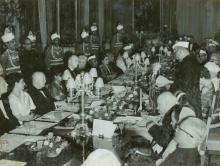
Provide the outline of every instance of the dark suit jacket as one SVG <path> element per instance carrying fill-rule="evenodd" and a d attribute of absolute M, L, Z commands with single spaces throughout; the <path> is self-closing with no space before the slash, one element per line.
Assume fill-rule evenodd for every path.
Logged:
<path fill-rule="evenodd" d="M 28 91 L 36 107 L 35 113 L 39 115 L 42 115 L 55 109 L 54 101 L 45 88 L 43 89 L 42 89 L 44 93 L 47 97 L 44 96 L 39 89 L 34 88 L 36 87 L 30 86 Z"/>
<path fill-rule="evenodd" d="M 3 105 L 5 109 L 6 113 L 9 118 L 10 119 L 6 119 L 3 114 L 2 110 L 0 108 L 0 135 L 1 135 L 8 132 L 13 129 L 17 127 L 15 126 L 19 126 L 19 123 L 17 119 L 15 118 L 17 117 L 14 117 L 10 108 L 9 103 L 7 99 L 3 99 L 3 101 L 2 99 Z"/>

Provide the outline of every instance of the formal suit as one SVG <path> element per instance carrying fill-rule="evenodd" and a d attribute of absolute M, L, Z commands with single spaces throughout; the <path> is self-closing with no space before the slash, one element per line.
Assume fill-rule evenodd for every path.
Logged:
<path fill-rule="evenodd" d="M 8 119 L 4 116 L 2 108 L 0 106 L 0 135 L 1 135 L 8 132 L 13 129 L 17 127 L 15 126 L 19 126 L 19 123 L 17 119 L 15 118 L 17 117 L 14 117 L 10 108 L 9 103 L 7 99 L 3 99 L 3 100 L 0 100 L 0 102 L 2 101 L 3 106 L 6 114 L 8 117 Z"/>
<path fill-rule="evenodd" d="M 36 87 L 30 86 L 28 91 L 36 107 L 35 113 L 39 115 L 42 115 L 55 109 L 54 101 L 50 95 L 49 95 L 48 91 L 44 88 L 41 90 L 34 88 Z"/>
<path fill-rule="evenodd" d="M 101 72 L 102 77 L 104 80 L 104 82 L 106 82 L 110 81 L 116 77 L 116 73 L 113 68 L 112 69 L 110 65 L 106 65 L 102 64 L 99 66 L 99 68 Z"/>

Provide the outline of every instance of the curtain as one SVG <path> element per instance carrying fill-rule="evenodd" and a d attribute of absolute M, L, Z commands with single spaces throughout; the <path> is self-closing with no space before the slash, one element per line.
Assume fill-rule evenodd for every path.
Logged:
<path fill-rule="evenodd" d="M 43 51 L 47 45 L 47 27 L 46 12 L 46 5 L 45 0 L 38 0 L 38 8 L 40 28 L 41 38 L 41 40 Z"/>
<path fill-rule="evenodd" d="M 103 33 L 104 29 L 104 1 L 102 0 L 98 0 L 98 15 L 99 29 L 100 43 L 102 43 L 103 35 L 104 31 Z"/>
<path fill-rule="evenodd" d="M 84 6 L 83 11 L 84 9 L 83 14 L 84 22 L 84 26 L 89 26 L 89 19 L 90 9 L 89 2 L 90 4 L 89 0 L 84 0 Z"/>
<path fill-rule="evenodd" d="M 203 42 L 205 38 L 213 38 L 214 34 L 216 33 L 220 26 L 220 9 L 219 11 L 220 5 L 220 1 L 218 0 L 177 0 L 176 13 L 176 18 L 178 33 L 180 34 L 193 35 L 196 41 L 199 42 Z"/>

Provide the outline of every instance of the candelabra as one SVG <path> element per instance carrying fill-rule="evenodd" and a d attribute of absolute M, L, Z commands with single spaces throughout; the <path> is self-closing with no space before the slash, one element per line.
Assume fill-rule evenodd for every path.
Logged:
<path fill-rule="evenodd" d="M 72 80 L 71 82 L 73 85 L 68 88 L 70 91 L 72 96 L 69 96 L 73 99 L 78 98 L 80 97 L 81 111 L 81 123 L 76 126 L 76 129 L 74 133 L 72 133 L 72 136 L 74 136 L 78 142 L 82 145 L 83 151 L 82 155 L 84 161 L 85 151 L 85 145 L 87 142 L 90 135 L 91 135 L 88 129 L 88 127 L 86 123 L 85 122 L 85 99 L 86 95 L 89 97 L 95 98 L 100 97 L 100 90 L 104 85 L 103 81 L 101 78 L 97 78 L 95 85 L 98 96 L 94 95 L 93 92 L 93 84 L 94 86 L 93 80 L 94 80 L 91 75 L 92 74 L 87 73 L 78 74 L 74 82 Z M 71 93 L 74 91 L 75 91 L 75 93 Z"/>

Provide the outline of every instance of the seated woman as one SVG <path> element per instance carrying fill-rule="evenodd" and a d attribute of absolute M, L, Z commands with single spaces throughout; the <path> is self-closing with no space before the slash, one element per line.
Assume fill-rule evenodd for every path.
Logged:
<path fill-rule="evenodd" d="M 61 101 L 66 99 L 66 92 L 64 86 L 62 82 L 62 76 L 61 71 L 63 70 L 59 67 L 52 67 L 53 79 L 52 83 L 49 86 L 49 91 L 52 98 L 56 101 Z"/>
<path fill-rule="evenodd" d="M 5 80 L 1 75 L 0 78 L 0 109 L 0 135 L 4 135 L 3 134 L 8 132 L 13 129 L 20 124 L 18 122 L 17 120 L 13 115 L 9 105 L 7 99 L 2 99 L 2 95 L 6 93 L 7 93 L 8 87 L 8 85 Z"/>
<path fill-rule="evenodd" d="M 117 75 L 113 68 L 109 65 L 109 60 L 108 56 L 103 56 L 101 62 L 101 66 L 100 64 L 99 68 L 101 72 L 101 75 L 105 82 L 108 82 L 112 80 L 117 77 Z"/>
<path fill-rule="evenodd" d="M 34 118 L 34 114 L 31 112 L 36 109 L 36 107 L 32 100 L 32 99 L 28 93 L 24 91 L 25 85 L 24 80 L 21 75 L 17 73 L 12 73 L 14 74 L 9 75 L 8 79 L 9 78 L 8 82 L 10 87 L 11 87 L 11 91 L 9 95 L 9 101 L 10 107 L 14 116 L 18 119 L 21 124 L 22 124 L 23 121 L 28 121 L 33 119 Z"/>

